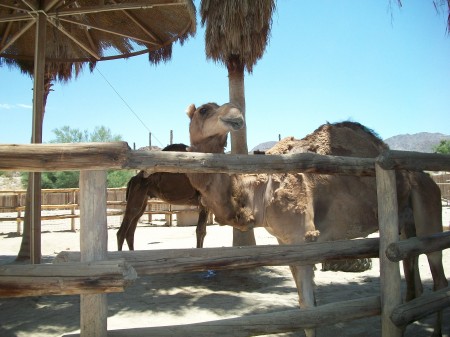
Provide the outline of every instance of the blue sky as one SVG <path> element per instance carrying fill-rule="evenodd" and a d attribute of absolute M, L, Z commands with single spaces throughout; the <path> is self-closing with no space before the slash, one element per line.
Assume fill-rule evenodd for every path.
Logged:
<path fill-rule="evenodd" d="M 356 0 L 280 0 L 273 18 L 272 34 L 264 56 L 255 66 L 252 74 L 245 74 L 246 106 L 249 150 L 260 143 L 288 136 L 303 137 L 324 123 L 351 119 L 374 129 L 383 139 L 399 134 L 426 132 L 450 133 L 450 38 L 446 30 L 446 9 L 437 12 L 430 0 L 405 0 L 401 9 L 394 0 Z M 198 23 L 197 34 L 182 46 L 175 44 L 172 61 L 156 66 L 150 65 L 146 55 L 124 60 L 100 62 L 92 74 L 87 68 L 78 78 L 66 84 L 56 84 L 49 96 L 44 120 L 43 141 L 48 142 L 54 138 L 53 129 L 68 125 L 72 128 L 93 131 L 96 126 L 106 126 L 115 134 L 120 134 L 132 148 L 134 142 L 137 148 L 148 145 L 149 130 L 153 133 L 152 145 L 164 146 L 169 143 L 170 130 L 174 130 L 174 142 L 188 143 L 188 119 L 184 110 L 191 102 L 197 105 L 213 101 L 221 104 L 228 101 L 228 78 L 225 66 L 207 60 L 204 51 L 204 31 Z M 32 110 L 32 80 L 15 69 L 0 67 L 0 143 L 29 143 L 31 136 Z M 194 1 L 198 9 L 200 1 Z"/>

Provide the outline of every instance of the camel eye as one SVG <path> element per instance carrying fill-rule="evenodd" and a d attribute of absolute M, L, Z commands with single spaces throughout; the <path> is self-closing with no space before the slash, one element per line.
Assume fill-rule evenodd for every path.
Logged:
<path fill-rule="evenodd" d="M 201 107 L 203 108 L 200 108 L 199 112 L 201 115 L 205 115 L 208 111 L 209 110 L 205 107 Z"/>

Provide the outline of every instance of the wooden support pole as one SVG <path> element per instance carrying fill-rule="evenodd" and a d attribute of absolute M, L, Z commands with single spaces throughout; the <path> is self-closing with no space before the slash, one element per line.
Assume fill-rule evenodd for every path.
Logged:
<path fill-rule="evenodd" d="M 401 303 L 400 275 L 399 264 L 389 261 L 385 253 L 389 244 L 398 242 L 399 238 L 398 229 L 398 210 L 395 171 L 388 171 L 384 170 L 377 164 L 375 164 L 377 188 L 378 210 L 380 241 L 380 277 L 381 299 L 381 311 L 382 337 L 402 337 L 402 330 L 393 323 L 390 318 L 391 314 L 395 307 Z"/>
<path fill-rule="evenodd" d="M 34 69 L 33 106 L 32 137 L 32 143 L 42 143 L 42 133 L 44 110 L 44 84 L 45 66 L 46 44 L 46 26 L 47 20 L 44 12 L 38 12 L 36 18 L 36 33 L 35 46 Z M 39 264 L 41 260 L 41 173 L 37 172 L 30 173 L 29 188 L 31 191 L 30 210 L 29 208 L 30 215 L 28 219 L 30 220 L 30 253 L 31 263 L 35 264 Z"/>
<path fill-rule="evenodd" d="M 392 321 L 399 327 L 405 326 L 413 322 L 445 308 L 450 306 L 450 286 L 433 292 L 425 294 L 406 303 L 401 304 L 394 309 L 391 316 Z"/>
<path fill-rule="evenodd" d="M 42 264 L 38 267 L 34 265 L 6 265 L 0 266 L 0 297 L 14 297 L 37 296 L 59 295 L 90 294 L 116 292 L 121 292 L 136 279 L 136 273 L 134 269 L 123 260 L 115 260 L 84 263 L 54 264 Z"/>
<path fill-rule="evenodd" d="M 107 225 L 106 202 L 106 171 L 80 171 L 80 240 L 81 262 L 88 262 L 102 260 L 106 260 L 107 256 Z M 80 326 L 81 336 L 86 336 L 107 337 L 107 299 L 106 294 L 96 294 L 94 295 L 81 295 L 80 308 Z"/>
<path fill-rule="evenodd" d="M 389 259 L 394 262 L 400 261 L 406 258 L 406 257 L 410 257 L 442 250 L 450 248 L 450 230 L 445 232 L 439 233 L 425 237 L 416 238 L 416 237 L 405 240 L 400 241 L 396 243 L 392 243 L 387 247 L 386 254 Z"/>

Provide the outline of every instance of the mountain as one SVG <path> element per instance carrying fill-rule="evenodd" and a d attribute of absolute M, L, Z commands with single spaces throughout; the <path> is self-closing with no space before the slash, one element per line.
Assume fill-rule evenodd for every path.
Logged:
<path fill-rule="evenodd" d="M 250 152 L 253 153 L 255 151 L 265 151 L 273 147 L 277 142 L 275 141 L 266 141 L 268 142 L 261 143 L 253 148 Z"/>
<path fill-rule="evenodd" d="M 429 153 L 435 152 L 432 150 L 436 146 L 443 140 L 450 140 L 450 135 L 445 135 L 440 133 L 436 133 L 420 132 L 422 133 L 410 134 L 406 134 L 398 135 L 388 138 L 384 140 L 389 146 L 393 150 L 411 151 L 415 151 Z M 262 151 L 266 151 L 272 147 L 277 143 L 274 141 L 269 141 L 260 144 L 254 147 L 251 151 L 252 154 L 255 150 Z"/>
<path fill-rule="evenodd" d="M 434 152 L 433 148 L 441 142 L 441 140 L 450 140 L 450 135 L 445 135 L 440 133 L 436 133 L 420 132 L 422 133 L 410 134 L 406 134 L 398 135 L 388 138 L 384 140 L 389 146 L 392 150 L 414 151 L 430 153 Z"/>

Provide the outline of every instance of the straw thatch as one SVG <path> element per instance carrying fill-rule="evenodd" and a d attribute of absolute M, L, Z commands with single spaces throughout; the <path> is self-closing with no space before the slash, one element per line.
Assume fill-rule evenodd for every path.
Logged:
<path fill-rule="evenodd" d="M 98 0 L 60 1 L 52 0 L 42 1 L 32 0 L 26 1 L 0 0 L 0 56 L 6 64 L 14 63 L 5 59 L 33 62 L 35 50 L 35 23 L 37 12 L 45 13 L 47 21 L 46 64 L 52 63 L 59 70 L 62 62 L 94 62 L 101 60 L 123 57 L 149 52 L 149 60 L 153 63 L 168 60 L 171 56 L 173 42 L 177 41 L 181 43 L 196 32 L 195 8 L 191 0 L 108 0 L 103 2 Z M 42 2 L 42 8 L 37 6 Z"/>
<path fill-rule="evenodd" d="M 275 2 L 271 0 L 203 0 L 201 4 L 201 23 L 206 26 L 205 36 L 207 57 L 219 62 L 226 64 L 232 59 L 237 57 L 244 66 L 247 71 L 252 72 L 253 67 L 256 63 L 263 55 L 269 39 L 272 21 L 272 14 L 275 9 Z"/>

